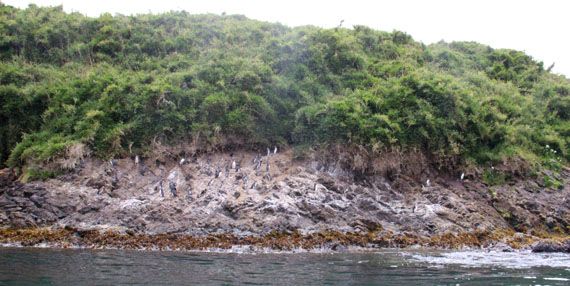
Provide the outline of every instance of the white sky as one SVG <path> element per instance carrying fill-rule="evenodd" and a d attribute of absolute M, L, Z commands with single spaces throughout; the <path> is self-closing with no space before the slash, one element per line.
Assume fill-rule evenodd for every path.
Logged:
<path fill-rule="evenodd" d="M 96 17 L 105 12 L 129 15 L 152 12 L 157 13 L 173 10 L 185 10 L 193 14 L 212 13 L 243 14 L 250 18 L 272 22 L 279 22 L 288 26 L 313 25 L 328 28 L 338 26 L 341 20 L 345 20 L 343 26 L 362 25 L 389 32 L 395 29 L 407 32 L 416 40 L 428 44 L 442 40 L 447 42 L 456 41 L 475 41 L 496 48 L 509 48 L 524 51 L 537 60 L 543 61 L 546 69 L 555 61 L 553 72 L 570 77 L 570 40 L 568 29 L 570 29 L 570 0 L 480 0 L 474 1 L 454 0 L 406 0 L 380 1 L 346 0 L 312 1 L 308 0 L 268 1 L 252 0 L 248 1 L 216 0 L 187 1 L 177 0 L 140 1 L 100 0 L 0 0 L 6 4 L 22 8 L 26 8 L 30 2 L 40 6 L 62 5 L 66 12 L 77 11 L 90 16 Z"/>

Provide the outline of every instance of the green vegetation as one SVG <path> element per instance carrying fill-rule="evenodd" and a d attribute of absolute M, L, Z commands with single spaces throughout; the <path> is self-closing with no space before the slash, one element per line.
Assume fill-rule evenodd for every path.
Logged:
<path fill-rule="evenodd" d="M 296 156 L 300 157 L 311 147 L 325 151 L 338 146 L 370 161 L 388 152 L 422 152 L 435 167 L 451 169 L 460 166 L 508 166 L 500 170 L 524 169 L 526 165 L 558 168 L 570 160 L 570 80 L 545 71 L 542 64 L 521 52 L 495 49 L 471 42 L 438 43 L 426 47 L 401 31 L 383 32 L 364 27 L 325 29 L 308 26 L 291 29 L 282 25 L 250 20 L 241 16 L 193 15 L 179 11 L 156 15 L 86 17 L 77 13 L 65 14 L 60 7 L 42 8 L 32 5 L 23 10 L 0 4 L 0 163 L 20 170 L 71 169 L 84 157 L 94 155 L 102 158 L 153 154 L 161 146 L 182 146 L 180 152 L 189 153 L 240 147 L 253 149 L 276 145 L 298 146 Z M 360 164 L 358 170 L 365 172 L 374 170 L 367 164 Z"/>

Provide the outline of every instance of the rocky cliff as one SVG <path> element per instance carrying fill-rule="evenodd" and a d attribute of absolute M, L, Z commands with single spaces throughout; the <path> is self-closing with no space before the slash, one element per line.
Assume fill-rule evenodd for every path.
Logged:
<path fill-rule="evenodd" d="M 112 163 L 95 159 L 84 160 L 74 171 L 51 180 L 23 183 L 10 180 L 5 171 L 0 182 L 0 225 L 13 228 L 34 228 L 41 227 L 112 231 L 123 233 L 152 235 L 163 234 L 185 234 L 198 237 L 219 234 L 242 236 L 263 236 L 275 231 L 282 233 L 312 233 L 321 232 L 362 233 L 379 231 L 428 238 L 447 233 L 458 234 L 504 230 L 536 236 L 555 235 L 566 236 L 570 231 L 570 171 L 565 169 L 556 176 L 565 183 L 555 188 L 545 188 L 530 180 L 519 180 L 503 186 L 490 186 L 479 179 L 452 177 L 428 171 L 418 179 L 399 174 L 390 178 L 378 175 L 363 176 L 337 166 L 308 160 L 293 160 L 292 150 L 275 153 L 271 150 L 262 154 L 248 151 L 209 154 L 182 160 L 157 161 L 126 159 L 115 159 Z"/>

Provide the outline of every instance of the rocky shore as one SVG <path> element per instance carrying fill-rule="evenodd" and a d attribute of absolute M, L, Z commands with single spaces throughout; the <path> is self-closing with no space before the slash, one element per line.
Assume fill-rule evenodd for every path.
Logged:
<path fill-rule="evenodd" d="M 478 248 L 494 247 L 506 250 L 535 248 L 539 251 L 569 251 L 570 213 L 570 171 L 566 169 L 553 175 L 564 184 L 547 188 L 533 180 L 514 180 L 503 186 L 492 186 L 467 173 L 462 180 L 458 174 L 444 174 L 428 170 L 415 177 L 403 175 L 358 175 L 335 164 L 309 160 L 294 160 L 292 150 L 275 153 L 271 150 L 262 154 L 244 151 L 210 154 L 196 157 L 159 160 L 116 159 L 111 162 L 88 158 L 71 172 L 54 179 L 21 184 L 5 170 L 0 177 L 0 242 L 31 246 L 44 244 L 61 247 L 68 245 L 95 247 L 181 249 L 226 248 L 236 245 L 288 250 L 299 248 L 308 249 L 322 247 L 337 249 L 352 245 L 366 247 L 400 247 L 415 246 L 445 248 L 473 247 Z"/>

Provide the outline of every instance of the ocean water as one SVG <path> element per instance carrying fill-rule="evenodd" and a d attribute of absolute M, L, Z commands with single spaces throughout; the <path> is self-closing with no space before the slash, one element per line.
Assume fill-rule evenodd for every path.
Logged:
<path fill-rule="evenodd" d="M 469 251 L 389 250 L 377 251 L 302 253 L 274 253 L 208 252 L 131 251 L 115 250 L 54 249 L 0 248 L 0 285 L 570 285 L 570 254 L 505 253 L 501 252 Z"/>

